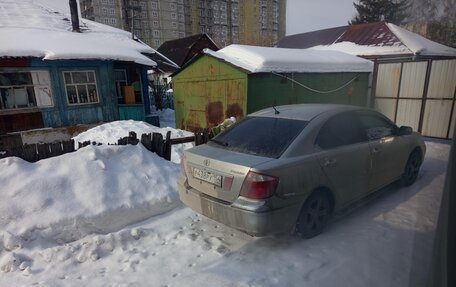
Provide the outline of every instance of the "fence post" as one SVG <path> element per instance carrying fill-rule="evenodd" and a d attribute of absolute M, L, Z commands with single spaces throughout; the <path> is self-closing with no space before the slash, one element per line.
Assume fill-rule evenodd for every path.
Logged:
<path fill-rule="evenodd" d="M 166 140 L 164 141 L 163 148 L 164 149 L 163 154 L 163 158 L 169 161 L 171 160 L 171 140 L 170 142 L 171 135 L 171 131 L 168 131 L 166 135 Z"/>
<path fill-rule="evenodd" d="M 152 138 L 152 152 L 154 152 L 161 157 L 163 157 L 163 137 L 161 133 L 153 133 Z"/>
<path fill-rule="evenodd" d="M 23 146 L 23 159 L 30 162 L 35 162 L 38 160 L 37 153 L 37 149 L 36 144 L 26 144 L 24 145 Z"/>
<path fill-rule="evenodd" d="M 147 134 L 142 134 L 141 137 L 141 142 L 145 148 L 151 151 L 152 147 L 152 137 L 151 133 Z"/>
<path fill-rule="evenodd" d="M 74 142 L 73 138 L 72 140 L 67 141 L 63 141 L 62 143 L 62 147 L 64 155 L 66 153 L 67 153 L 75 151 Z"/>
<path fill-rule="evenodd" d="M 50 151 L 49 153 L 49 148 L 48 144 L 42 143 L 38 143 L 37 146 L 38 155 L 37 156 L 37 160 L 45 159 L 49 157 Z"/>
<path fill-rule="evenodd" d="M 49 144 L 50 150 L 50 157 L 58 156 L 63 154 L 62 143 L 60 142 L 54 142 L 56 143 L 51 143 Z"/>

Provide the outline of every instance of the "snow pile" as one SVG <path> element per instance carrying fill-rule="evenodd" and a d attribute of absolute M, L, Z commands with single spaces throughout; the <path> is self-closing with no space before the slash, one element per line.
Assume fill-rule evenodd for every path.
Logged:
<path fill-rule="evenodd" d="M 2 0 L 0 4 L 0 39 L 7 39 L 0 46 L 0 55 L 11 57 L 38 57 L 46 60 L 67 59 L 95 59 L 129 61 L 154 67 L 156 63 L 141 53 L 155 53 L 154 49 L 140 42 L 132 40 L 129 32 L 114 28 L 88 20 L 80 18 L 81 33 L 72 32 L 68 1 L 66 1 L 67 11 L 59 12 L 46 7 L 49 3 L 42 0 Z"/>
<path fill-rule="evenodd" d="M 344 53 L 336 51 L 321 51 L 305 49 L 293 49 L 264 47 L 241 45 L 231 45 L 215 52 L 208 49 L 204 50 L 206 54 L 228 62 L 252 73 L 267 72 L 299 72 L 303 73 L 346 72 L 372 72 L 373 64 L 371 61 L 363 59 Z"/>
<path fill-rule="evenodd" d="M 179 138 L 191 136 L 194 134 L 193 133 L 168 127 L 164 128 L 160 128 L 141 121 L 125 120 L 127 121 L 116 121 L 104 124 L 101 125 L 88 130 L 80 134 L 73 138 L 76 144 L 79 142 L 90 141 L 105 144 L 117 144 L 118 139 L 128 136 L 129 131 L 134 131 L 140 140 L 141 134 L 156 133 L 161 133 L 165 138 L 167 132 L 171 130 L 171 138 Z M 171 156 L 171 160 L 176 163 L 179 163 L 183 150 L 193 147 L 194 143 L 186 143 L 184 144 L 172 145 Z M 173 112 L 164 112 L 168 115 L 174 113 Z"/>
<path fill-rule="evenodd" d="M 425 286 L 430 263 L 435 228 L 448 159 L 449 145 L 435 142 L 427 142 L 427 153 L 416 184 L 406 188 L 391 185 L 363 204 L 336 216 L 321 235 L 306 241 L 292 236 L 279 236 L 260 238 L 253 238 L 197 214 L 188 208 L 182 206 L 144 221 L 107 234 L 90 234 L 76 241 L 59 243 L 54 240 L 24 240 L 5 232 L 0 236 L 0 286 L 221 286 L 286 286 L 327 287 L 331 286 L 380 287 Z M 118 157 L 117 161 L 122 160 L 116 166 L 106 166 L 118 172 L 110 179 L 114 180 L 126 173 L 137 173 L 146 170 L 129 165 L 124 169 L 119 168 L 129 161 L 129 157 Z M 174 168 L 154 175 L 166 182 L 174 182 L 178 169 Z M 18 186 L 29 175 L 30 167 L 17 170 L 15 182 Z M 49 170 L 39 169 L 33 173 L 33 177 L 47 179 Z M 16 202 L 15 196 L 2 190 L 2 200 Z M 109 147 L 112 151 L 134 149 L 139 147 Z M 45 208 L 63 213 L 57 203 Z M 16 210 L 39 210 L 35 204 L 29 209 L 25 204 Z M 7 170 L 15 165 L 4 166 L 4 161 L 0 161 L 1 170 Z M 97 183 L 99 174 L 93 172 L 92 180 Z M 153 158 L 155 165 L 169 164 Z M 139 176 L 136 180 L 146 182 L 148 178 Z M 53 171 L 60 172 L 61 166 L 57 165 Z M 74 194 L 68 197 L 74 201 L 78 197 Z M 86 150 L 104 149 L 91 147 Z M 0 209 L 0 218 L 5 213 Z"/>
<path fill-rule="evenodd" d="M 136 146 L 88 146 L 75 152 L 33 163 L 26 162 L 19 158 L 11 157 L 0 160 L 0 182 L 2 182 L 0 208 L 0 250 L 12 251 L 21 247 L 23 242 L 42 238 L 59 242 L 69 242 L 93 233 L 105 233 L 118 230 L 125 226 L 167 211 L 177 206 L 179 202 L 175 187 L 176 177 L 179 171 L 179 166 L 163 159 L 145 149 L 141 144 Z"/>

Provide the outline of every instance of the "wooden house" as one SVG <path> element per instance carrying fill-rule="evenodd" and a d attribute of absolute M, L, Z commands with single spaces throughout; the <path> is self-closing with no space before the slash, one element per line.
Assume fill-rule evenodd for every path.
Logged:
<path fill-rule="evenodd" d="M 147 70 L 157 65 L 150 57 L 157 52 L 138 40 L 132 38 L 131 33 L 84 19 L 78 19 L 76 11 L 55 11 L 46 7 L 37 0 L 27 0 L 21 1 L 5 0 L 0 2 L 0 99 L 0 134 L 40 128 L 57 127 L 103 122 L 126 119 L 144 120 L 149 108 Z"/>

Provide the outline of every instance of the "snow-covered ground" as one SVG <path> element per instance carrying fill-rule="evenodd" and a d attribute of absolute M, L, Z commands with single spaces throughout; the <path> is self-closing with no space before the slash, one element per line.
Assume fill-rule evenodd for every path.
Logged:
<path fill-rule="evenodd" d="M 178 164 L 166 161 L 145 150 L 143 146 L 90 146 L 73 153 L 29 164 L 17 158 L 0 159 L 0 197 L 0 286 L 275 286 L 423 286 L 429 265 L 434 233 L 450 145 L 427 141 L 428 150 L 418 181 L 410 187 L 404 189 L 393 184 L 362 205 L 335 217 L 323 234 L 307 241 L 288 235 L 262 238 L 253 238 L 198 215 L 180 203 L 175 188 L 175 180 L 179 170 Z"/>

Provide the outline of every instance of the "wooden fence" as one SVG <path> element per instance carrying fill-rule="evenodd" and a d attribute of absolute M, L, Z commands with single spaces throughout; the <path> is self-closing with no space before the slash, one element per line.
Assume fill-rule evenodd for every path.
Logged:
<path fill-rule="evenodd" d="M 154 153 L 167 160 L 171 160 L 171 146 L 175 144 L 179 144 L 191 142 L 195 142 L 195 145 L 205 144 L 209 140 L 211 136 L 207 130 L 195 133 L 193 136 L 171 139 L 171 133 L 169 130 L 164 139 L 162 133 L 156 133 L 142 134 L 139 140 L 135 132 L 130 132 L 129 135 L 118 140 L 117 145 L 136 145 L 140 142 L 145 148 Z M 4 151 L 0 151 L 0 159 L 13 156 L 19 157 L 29 162 L 35 162 L 44 159 L 61 155 L 76 151 L 75 147 L 74 140 L 67 140 L 69 141 L 64 141 L 49 143 L 27 144 L 14 148 L 7 149 Z M 92 141 L 78 142 L 78 148 L 82 148 L 89 145 L 101 145 L 103 144 Z"/>

